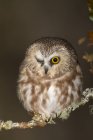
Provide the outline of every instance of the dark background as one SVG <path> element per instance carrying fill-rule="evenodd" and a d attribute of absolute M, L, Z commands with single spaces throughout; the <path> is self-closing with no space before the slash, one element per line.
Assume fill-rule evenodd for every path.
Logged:
<path fill-rule="evenodd" d="M 93 22 L 89 21 L 88 15 L 87 0 L 0 0 L 0 119 L 6 120 L 21 121 L 27 121 L 31 119 L 31 118 L 24 109 L 19 101 L 17 97 L 17 82 L 19 70 L 19 67 L 24 57 L 26 49 L 30 45 L 32 41 L 45 36 L 52 36 L 61 37 L 66 39 L 70 41 L 75 48 L 79 57 L 79 60 L 83 71 L 84 77 L 84 88 L 93 87 L 93 75 L 89 73 L 89 65 L 82 59 L 82 55 L 87 51 L 89 52 L 93 52 L 93 48 L 87 48 L 87 39 L 80 47 L 78 44 L 78 39 L 83 36 L 87 36 L 87 32 L 93 30 Z M 73 112 L 68 120 L 64 121 L 58 120 L 56 125 L 49 125 L 43 128 L 38 128 L 23 130 L 16 130 L 4 131 L 0 132 L 0 140 L 44 140 L 42 139 L 49 140 L 51 139 L 56 140 L 60 139 L 65 140 L 80 140 L 84 139 L 85 140 L 89 139 L 92 140 L 93 138 L 93 115 L 89 115 L 89 105 L 93 105 L 93 99 L 88 104 L 83 107 L 81 107 L 77 110 Z"/>

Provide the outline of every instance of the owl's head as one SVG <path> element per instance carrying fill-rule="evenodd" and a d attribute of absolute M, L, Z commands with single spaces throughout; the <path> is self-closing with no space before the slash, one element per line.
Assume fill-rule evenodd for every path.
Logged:
<path fill-rule="evenodd" d="M 32 73 L 41 77 L 45 77 L 52 78 L 59 77 L 66 73 L 67 72 L 72 71 L 75 67 L 77 63 L 77 56 L 71 44 L 67 41 L 63 39 L 58 38 L 46 37 L 47 38 L 42 38 L 33 42 L 33 44 L 28 48 L 24 62 L 24 65 L 30 69 Z"/>

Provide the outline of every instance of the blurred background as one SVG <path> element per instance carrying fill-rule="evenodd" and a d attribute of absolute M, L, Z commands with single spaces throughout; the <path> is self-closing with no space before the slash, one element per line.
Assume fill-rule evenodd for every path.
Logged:
<path fill-rule="evenodd" d="M 29 121 L 31 118 L 22 106 L 17 97 L 17 82 L 19 71 L 19 67 L 21 63 L 24 58 L 26 50 L 31 43 L 35 40 L 42 37 L 49 36 L 54 36 L 64 38 L 70 41 L 76 50 L 79 58 L 79 62 L 80 62 L 84 77 L 84 89 L 88 87 L 93 87 L 93 71 L 92 67 L 93 55 L 89 56 L 88 53 L 93 53 L 93 38 L 91 38 L 93 29 L 93 22 L 89 18 L 88 0 L 0 0 L 0 119 L 3 120 L 24 121 Z M 66 140 L 82 140 L 93 139 L 93 115 L 89 111 L 89 106 L 93 104 L 93 99 L 88 104 L 82 107 L 73 112 L 68 120 L 64 121 L 58 119 L 56 125 L 49 125 L 43 128 L 38 128 L 23 130 L 16 130 L 4 131 L 0 132 L 0 140 L 20 140 L 18 139 L 27 140 L 44 140 L 42 139 L 48 140 L 52 139 L 55 140 L 59 139 Z M 91 39 L 87 38 L 90 36 Z"/>

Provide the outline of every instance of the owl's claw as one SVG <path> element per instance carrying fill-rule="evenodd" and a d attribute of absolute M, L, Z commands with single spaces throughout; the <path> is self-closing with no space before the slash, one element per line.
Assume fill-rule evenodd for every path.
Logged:
<path fill-rule="evenodd" d="M 43 127 L 47 124 L 40 114 L 35 114 L 33 118 L 32 118 L 36 123 L 38 126 Z"/>
<path fill-rule="evenodd" d="M 49 118 L 47 123 L 50 124 L 55 124 L 55 122 L 51 116 L 50 118 Z"/>
<path fill-rule="evenodd" d="M 83 93 L 83 96 L 87 98 L 89 96 L 91 95 L 89 94 L 93 94 L 93 88 L 89 88 L 91 89 L 87 88 Z"/>

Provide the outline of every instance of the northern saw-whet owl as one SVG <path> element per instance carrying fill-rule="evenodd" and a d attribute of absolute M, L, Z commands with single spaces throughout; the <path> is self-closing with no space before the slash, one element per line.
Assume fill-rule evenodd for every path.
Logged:
<path fill-rule="evenodd" d="M 26 52 L 25 58 L 20 68 L 20 73 L 18 83 L 18 94 L 19 98 L 27 111 L 35 114 L 40 114 L 45 121 L 47 117 L 48 118 L 51 118 L 49 117 L 55 118 L 57 114 L 61 114 L 64 109 L 73 103 L 76 103 L 80 101 L 82 94 L 82 72 L 80 66 L 78 62 L 77 56 L 75 51 L 70 43 L 64 39 L 53 37 L 55 38 L 49 37 L 44 37 L 33 42 Z"/>

